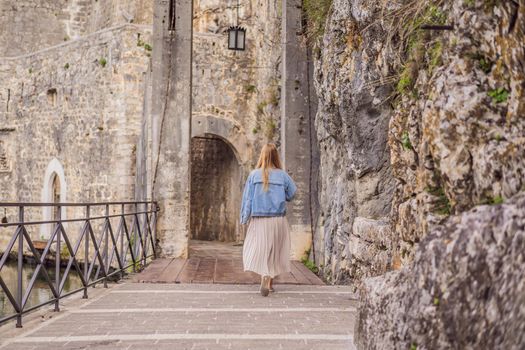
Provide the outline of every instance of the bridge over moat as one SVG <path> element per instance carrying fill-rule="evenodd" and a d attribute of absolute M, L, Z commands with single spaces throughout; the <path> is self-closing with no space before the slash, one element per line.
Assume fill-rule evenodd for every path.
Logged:
<path fill-rule="evenodd" d="M 79 204 L 53 203 L 3 203 L 19 212 L 19 221 L 0 224 L 3 231 L 11 230 L 11 238 L 0 259 L 0 272 L 9 260 L 16 261 L 17 283 L 9 283 L 4 272 L 0 276 L 1 289 L 14 313 L 0 318 L 4 324 L 0 329 L 0 349 L 141 349 L 154 347 L 160 349 L 319 349 L 353 349 L 353 332 L 356 310 L 356 297 L 351 287 L 327 286 L 300 262 L 293 260 L 291 273 L 279 276 L 275 282 L 275 292 L 265 299 L 258 294 L 259 277 L 252 273 L 242 271 L 241 245 L 234 243 L 191 241 L 189 259 L 158 258 L 155 251 L 157 206 L 155 202 L 116 202 Z M 42 221 L 24 220 L 25 213 L 31 213 L 31 208 L 44 206 L 59 214 L 54 220 Z M 51 225 L 51 236 L 40 249 L 29 233 L 44 225 Z M 40 305 L 30 304 L 39 280 L 50 293 L 49 298 Z M 86 216 L 61 219 L 62 208 L 84 212 Z M 73 272 L 79 277 L 79 288 L 69 291 L 64 288 Z M 22 268 L 29 264 L 34 269 L 24 281 Z M 139 273 L 131 273 L 136 269 L 144 269 Z M 111 282 L 123 276 L 118 282 Z"/>

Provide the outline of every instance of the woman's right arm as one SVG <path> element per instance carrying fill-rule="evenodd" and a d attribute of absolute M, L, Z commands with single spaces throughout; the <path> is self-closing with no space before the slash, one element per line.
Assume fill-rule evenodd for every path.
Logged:
<path fill-rule="evenodd" d="M 246 224 L 248 221 L 250 217 L 251 213 L 252 202 L 253 196 L 253 182 L 251 173 L 246 182 L 244 190 L 242 200 L 241 211 L 240 215 L 241 217 L 241 224 Z"/>

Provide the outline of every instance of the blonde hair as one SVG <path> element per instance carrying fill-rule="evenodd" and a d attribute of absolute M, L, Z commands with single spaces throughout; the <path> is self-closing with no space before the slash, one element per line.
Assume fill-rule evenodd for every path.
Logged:
<path fill-rule="evenodd" d="M 263 187 L 264 191 L 267 191 L 269 186 L 269 169 L 282 169 L 280 158 L 275 144 L 269 143 L 264 145 L 261 151 L 256 167 L 262 169 L 263 177 Z"/>

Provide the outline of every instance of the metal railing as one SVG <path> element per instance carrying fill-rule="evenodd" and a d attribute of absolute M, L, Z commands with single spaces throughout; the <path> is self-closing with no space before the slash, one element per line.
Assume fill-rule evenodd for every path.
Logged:
<path fill-rule="evenodd" d="M 45 305 L 54 303 L 54 311 L 60 311 L 59 300 L 71 294 L 83 291 L 83 298 L 88 298 L 88 287 L 102 282 L 106 288 L 108 279 L 113 276 L 123 277 L 128 270 L 135 271 L 137 266 L 145 266 L 147 259 L 156 258 L 155 250 L 157 213 L 159 209 L 156 202 L 148 201 L 138 201 L 136 202 L 67 203 L 0 203 L 0 207 L 16 210 L 18 214 L 18 222 L 0 223 L 0 229 L 13 227 L 14 231 L 6 247 L 0 247 L 0 253 L 4 251 L 0 259 L 0 291 L 4 292 L 15 313 L 1 318 L 0 323 L 16 318 L 16 327 L 22 327 L 22 315 Z M 42 275 L 46 285 L 50 289 L 52 296 L 50 300 L 33 306 L 26 306 L 38 275 Z M 47 207 L 56 208 L 55 219 L 46 221 L 25 221 L 25 214 L 30 208 Z M 17 260 L 17 284 L 16 293 L 11 292 L 2 277 L 2 270 L 8 260 Z M 45 245 L 41 253 L 35 247 L 34 240 L 28 232 L 28 227 L 46 225 L 52 228 L 49 238 L 43 241 Z M 22 271 L 27 258 L 36 261 L 35 270 L 24 291 Z M 82 287 L 65 293 L 64 286 L 73 267 L 81 281 Z M 83 210 L 77 207 L 83 207 L 85 216 L 81 218 L 61 219 L 62 210 Z M 78 223 L 80 230 L 73 245 L 72 234 L 65 229 L 71 223 Z M 50 266 L 55 268 L 55 277 L 53 282 L 46 268 Z M 94 208 L 104 214 L 91 216 Z M 118 223 L 117 231 L 113 230 L 112 220 Z M 24 241 L 29 249 L 24 252 Z M 50 254 L 52 245 L 54 245 L 54 254 Z M 61 257 L 66 252 L 67 258 Z"/>

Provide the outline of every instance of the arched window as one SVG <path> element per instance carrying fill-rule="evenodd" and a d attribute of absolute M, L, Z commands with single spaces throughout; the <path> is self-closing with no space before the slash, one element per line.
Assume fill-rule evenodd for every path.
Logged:
<path fill-rule="evenodd" d="M 60 181 L 59 177 L 55 172 L 53 177 L 52 184 L 52 203 L 59 203 L 61 202 L 60 193 Z M 52 209 L 53 213 L 52 217 L 54 221 L 59 219 L 58 207 L 53 207 Z"/>
<path fill-rule="evenodd" d="M 44 180 L 41 201 L 44 203 L 62 203 L 66 202 L 66 184 L 64 170 L 58 159 L 54 158 L 48 165 L 44 176 Z M 59 218 L 58 207 L 43 207 L 43 220 L 46 221 L 55 220 Z M 41 233 L 41 238 L 46 239 L 50 237 L 54 225 L 50 224 L 48 225 L 42 225 Z M 61 219 L 66 219 L 66 208 L 62 207 L 60 213 Z"/>

